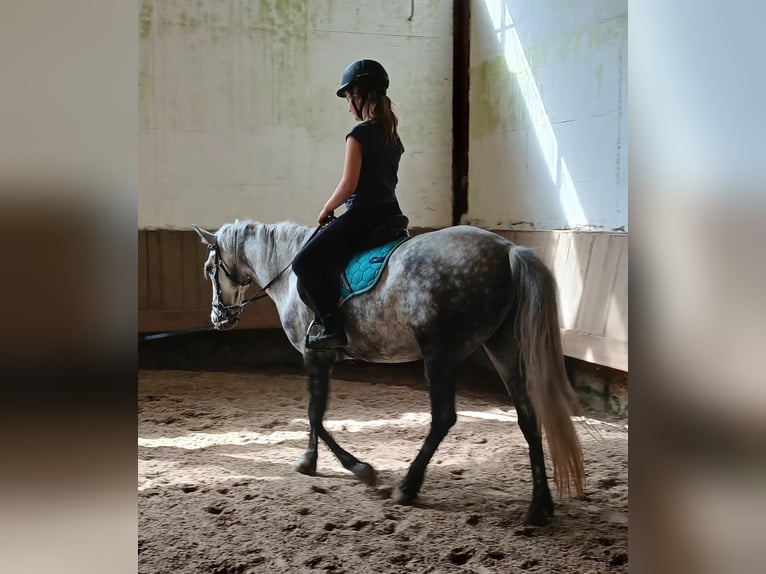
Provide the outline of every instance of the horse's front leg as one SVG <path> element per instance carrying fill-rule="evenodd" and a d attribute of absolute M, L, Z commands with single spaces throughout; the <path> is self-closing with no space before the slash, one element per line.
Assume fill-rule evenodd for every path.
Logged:
<path fill-rule="evenodd" d="M 317 455 L 317 439 L 321 438 L 328 446 L 344 467 L 364 482 L 371 485 L 375 484 L 376 478 L 375 471 L 369 464 L 362 462 L 339 446 L 322 424 L 327 407 L 329 388 L 329 378 L 336 356 L 336 352 L 323 350 L 307 350 L 304 354 L 304 366 L 308 378 L 309 398 L 308 414 L 310 426 L 309 445 L 304 455 L 295 462 L 293 466 L 295 470 L 304 474 L 314 475 L 316 471 Z"/>
<path fill-rule="evenodd" d="M 311 476 L 315 475 L 318 455 L 318 444 L 316 432 L 312 428 L 310 431 L 309 442 L 308 446 L 304 454 L 293 463 L 293 469 L 300 473 Z"/>
<path fill-rule="evenodd" d="M 293 467 L 297 472 L 311 476 L 315 475 L 318 455 L 318 436 L 317 429 L 323 426 L 323 418 L 327 407 L 329 384 L 329 377 L 331 373 L 335 357 L 335 351 L 324 351 L 306 350 L 304 357 L 304 369 L 308 378 L 308 388 L 309 396 L 308 415 L 310 426 L 309 444 L 304 454 L 294 462 Z"/>

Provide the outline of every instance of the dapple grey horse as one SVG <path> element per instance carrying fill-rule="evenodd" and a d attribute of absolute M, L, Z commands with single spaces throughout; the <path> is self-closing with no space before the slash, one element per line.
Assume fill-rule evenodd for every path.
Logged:
<path fill-rule="evenodd" d="M 421 488 L 428 463 L 457 418 L 455 408 L 455 372 L 470 354 L 483 346 L 514 401 L 521 430 L 528 444 L 533 482 L 532 500 L 524 519 L 532 525 L 548 524 L 553 516 L 553 503 L 547 480 L 541 430 L 545 432 L 558 493 L 583 492 L 584 472 L 582 449 L 570 416 L 577 400 L 565 373 L 558 320 L 556 283 L 552 274 L 531 249 L 516 245 L 494 233 L 468 226 L 455 226 L 411 237 L 394 251 L 375 289 L 346 302 L 341 309 L 349 346 L 338 350 L 312 350 L 304 348 L 307 329 L 315 316 L 299 297 L 296 275 L 289 271 L 291 261 L 315 229 L 287 222 L 268 224 L 246 221 L 225 224 L 214 233 L 193 226 L 209 249 L 204 268 L 213 285 L 211 322 L 218 329 L 234 328 L 246 303 L 245 292 L 253 282 L 275 302 L 285 333 L 293 346 L 303 355 L 309 388 L 309 443 L 304 455 L 293 464 L 297 471 L 311 476 L 316 472 L 318 438 L 324 441 L 346 469 L 368 484 L 375 484 L 374 468 L 342 449 L 323 426 L 332 367 L 335 361 L 350 358 L 376 363 L 397 363 L 423 359 L 431 406 L 431 427 L 422 447 L 391 496 L 401 504 L 412 503 Z"/>

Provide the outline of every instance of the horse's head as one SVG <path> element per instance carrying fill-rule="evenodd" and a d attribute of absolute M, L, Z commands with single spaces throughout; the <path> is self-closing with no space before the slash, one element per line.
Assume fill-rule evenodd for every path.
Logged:
<path fill-rule="evenodd" d="M 226 224 L 215 233 L 212 233 L 193 225 L 194 229 L 208 248 L 208 255 L 204 265 L 204 273 L 211 281 L 213 289 L 212 301 L 211 322 L 216 329 L 225 330 L 235 327 L 238 322 L 243 306 L 244 295 L 251 281 L 250 277 L 241 272 L 237 254 L 237 233 L 225 233 Z"/>

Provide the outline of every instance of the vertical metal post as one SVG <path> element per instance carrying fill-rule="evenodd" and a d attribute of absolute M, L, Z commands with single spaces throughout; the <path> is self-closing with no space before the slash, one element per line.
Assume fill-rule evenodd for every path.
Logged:
<path fill-rule="evenodd" d="M 453 9 L 453 135 L 452 180 L 453 201 L 452 218 L 452 225 L 459 225 L 461 216 L 468 212 L 468 159 L 469 137 L 469 87 L 470 47 L 470 5 L 472 0 L 454 0 Z"/>

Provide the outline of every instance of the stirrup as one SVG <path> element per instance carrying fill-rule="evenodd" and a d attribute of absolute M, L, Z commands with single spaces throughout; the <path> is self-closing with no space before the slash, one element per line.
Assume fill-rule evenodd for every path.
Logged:
<path fill-rule="evenodd" d="M 309 341 L 313 327 L 321 328 L 322 326 L 321 322 L 317 317 L 311 321 L 307 329 L 305 337 L 305 348 L 307 349 L 311 348 L 309 345 Z"/>
<path fill-rule="evenodd" d="M 315 350 L 333 350 L 347 345 L 348 343 L 345 331 L 342 329 L 338 332 L 329 335 L 322 339 L 322 335 L 324 335 L 324 326 L 321 321 L 315 318 L 308 326 L 305 341 L 305 348 Z M 317 333 L 312 333 L 312 329 L 319 326 L 321 330 Z"/>

